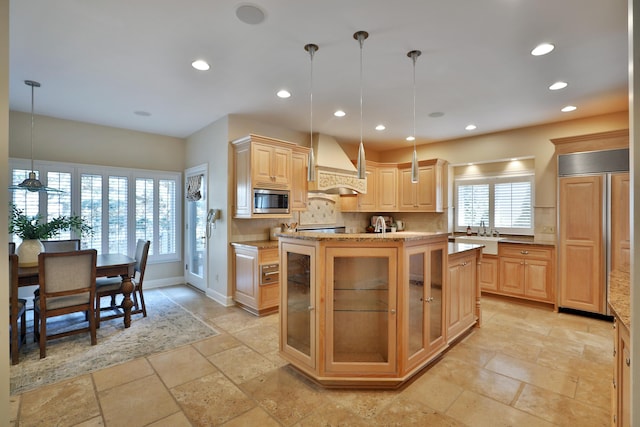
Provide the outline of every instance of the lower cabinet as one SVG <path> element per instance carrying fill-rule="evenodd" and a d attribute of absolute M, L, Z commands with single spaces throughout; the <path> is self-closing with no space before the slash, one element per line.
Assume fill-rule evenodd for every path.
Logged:
<path fill-rule="evenodd" d="M 498 272 L 499 266 L 498 257 L 494 255 L 489 255 L 483 254 L 479 267 L 478 276 L 479 274 L 479 284 L 482 291 L 498 291 Z"/>
<path fill-rule="evenodd" d="M 615 327 L 614 344 L 614 369 L 612 387 L 612 426 L 630 427 L 630 398 L 631 376 L 630 366 L 631 362 L 630 334 L 628 328 L 616 317 L 614 323 Z"/>
<path fill-rule="evenodd" d="M 548 246 L 499 243 L 499 279 L 497 293 L 537 301 L 549 303 L 555 303 L 555 293 L 554 282 L 555 268 L 554 249 Z"/>
<path fill-rule="evenodd" d="M 269 314 L 278 311 L 280 282 L 279 277 L 279 262 L 277 246 L 265 247 L 256 246 L 249 243 L 231 243 L 234 249 L 233 266 L 233 299 L 239 306 L 255 315 Z"/>
<path fill-rule="evenodd" d="M 467 251 L 449 256 L 447 293 L 445 299 L 447 302 L 446 321 L 447 341 L 452 342 L 464 332 L 474 325 L 476 318 L 475 312 L 477 291 L 478 287 L 477 280 L 478 279 L 477 270 L 478 255 L 477 251 Z"/>

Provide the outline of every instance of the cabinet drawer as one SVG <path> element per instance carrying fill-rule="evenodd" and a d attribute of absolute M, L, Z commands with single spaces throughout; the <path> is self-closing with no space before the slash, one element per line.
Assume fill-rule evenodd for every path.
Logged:
<path fill-rule="evenodd" d="M 262 248 L 258 250 L 259 262 L 260 264 L 269 263 L 276 263 L 279 261 L 279 257 L 278 248 L 277 247 L 273 248 Z"/>
<path fill-rule="evenodd" d="M 499 256 L 535 258 L 549 260 L 552 258 L 552 253 L 553 249 L 525 244 L 520 245 L 518 244 L 507 244 L 499 243 Z"/>

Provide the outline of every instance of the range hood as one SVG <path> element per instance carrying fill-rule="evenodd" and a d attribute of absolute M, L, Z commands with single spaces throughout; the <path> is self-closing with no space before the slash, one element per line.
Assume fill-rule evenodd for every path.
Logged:
<path fill-rule="evenodd" d="M 357 174 L 357 169 L 342 148 L 334 138 L 330 136 L 322 134 L 315 134 L 312 139 L 312 145 L 316 161 L 315 176 L 315 182 L 308 182 L 308 191 L 333 194 L 341 194 L 366 193 L 367 185 L 366 179 L 358 179 Z"/>

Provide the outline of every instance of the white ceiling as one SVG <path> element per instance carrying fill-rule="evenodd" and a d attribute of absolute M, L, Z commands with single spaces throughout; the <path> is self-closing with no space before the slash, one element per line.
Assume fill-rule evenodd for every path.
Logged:
<path fill-rule="evenodd" d="M 360 141 L 359 46 L 352 33 L 359 30 L 370 32 L 363 48 L 363 129 L 365 145 L 383 149 L 409 144 L 403 139 L 412 132 L 412 61 L 405 55 L 414 48 L 423 51 L 416 65 L 417 144 L 627 109 L 627 2 L 623 0 L 376 0 L 254 0 L 267 17 L 259 26 L 243 23 L 235 15 L 237 7 L 248 3 L 230 0 L 10 0 L 10 109 L 20 111 L 30 111 L 30 88 L 22 82 L 28 78 L 42 83 L 35 93 L 36 114 L 179 137 L 188 136 L 227 114 L 236 114 L 302 131 L 309 131 L 310 58 L 303 48 L 308 42 L 320 45 L 314 59 L 313 128 L 345 142 Z M 557 48 L 547 56 L 535 57 L 529 53 L 539 42 L 552 42 Z M 194 59 L 206 59 L 212 66 L 208 72 L 195 71 L 190 64 Z M 558 79 L 570 83 L 565 90 L 551 92 L 547 87 Z M 292 97 L 284 101 L 274 95 L 281 87 L 291 91 Z M 567 103 L 579 107 L 572 113 L 559 112 Z M 348 114 L 339 120 L 331 114 L 340 107 Z M 479 127 L 471 133 L 463 128 L 471 122 Z M 387 125 L 383 133 L 373 129 L 378 122 Z M 428 117 L 431 112 L 444 112 L 441 118 Z M 136 115 L 135 111 L 150 112 L 148 117 Z"/>

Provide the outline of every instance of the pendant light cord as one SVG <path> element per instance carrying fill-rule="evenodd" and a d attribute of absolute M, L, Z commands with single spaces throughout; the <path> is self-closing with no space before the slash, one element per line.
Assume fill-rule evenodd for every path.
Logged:
<path fill-rule="evenodd" d="M 34 172 L 34 166 L 33 147 L 33 143 L 34 121 L 34 84 L 31 84 L 31 114 L 30 137 L 30 149 L 31 155 L 30 153 L 31 161 L 31 171 Z"/>
<path fill-rule="evenodd" d="M 363 144 L 363 50 L 364 36 L 359 34 L 358 39 L 360 47 L 360 76 L 359 74 L 360 82 L 360 143 Z"/>
<path fill-rule="evenodd" d="M 415 68 L 417 56 L 415 52 L 412 56 L 413 68 L 413 132 L 412 134 L 413 138 L 414 152 L 416 149 L 416 79 Z"/>

